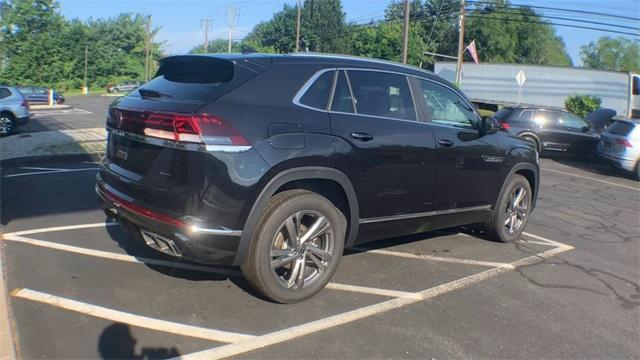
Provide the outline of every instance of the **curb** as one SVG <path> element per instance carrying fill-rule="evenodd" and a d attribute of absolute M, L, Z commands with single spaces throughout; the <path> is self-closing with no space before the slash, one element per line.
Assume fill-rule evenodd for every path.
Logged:
<path fill-rule="evenodd" d="M 27 166 L 45 163 L 68 162 L 76 162 L 89 161 L 94 162 L 99 161 L 104 157 L 105 153 L 103 152 L 97 152 L 93 153 L 87 153 L 65 154 L 42 155 L 14 158 L 2 160 L 0 162 L 0 168 Z"/>
<path fill-rule="evenodd" d="M 55 105 L 51 106 L 47 105 L 30 105 L 30 110 L 34 112 L 43 112 L 59 110 L 68 110 L 73 108 L 72 106 L 68 105 Z"/>

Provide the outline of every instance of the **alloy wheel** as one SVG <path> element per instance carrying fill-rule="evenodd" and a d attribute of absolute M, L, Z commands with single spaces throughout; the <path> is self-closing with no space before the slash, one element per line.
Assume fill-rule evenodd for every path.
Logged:
<path fill-rule="evenodd" d="M 525 219 L 528 214 L 528 191 L 523 187 L 516 187 L 508 199 L 506 209 L 506 218 L 504 225 L 510 234 L 516 233 L 521 230 L 525 222 Z"/>
<path fill-rule="evenodd" d="M 7 117 L 3 116 L 4 117 L 0 117 L 0 134 L 6 135 L 11 133 L 13 129 L 13 123 L 11 119 Z"/>
<path fill-rule="evenodd" d="M 286 219 L 284 223 L 280 226 L 273 239 L 270 254 L 270 267 L 280 285 L 288 289 L 294 289 L 298 290 L 311 284 L 323 275 L 333 259 L 333 253 L 335 246 L 334 230 L 327 217 L 317 211 L 305 210 L 296 213 Z"/>

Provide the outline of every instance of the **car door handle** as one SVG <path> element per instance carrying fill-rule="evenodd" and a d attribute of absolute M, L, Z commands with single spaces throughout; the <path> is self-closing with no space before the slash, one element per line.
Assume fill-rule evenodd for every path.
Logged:
<path fill-rule="evenodd" d="M 359 132 L 353 132 L 350 134 L 352 138 L 363 141 L 369 141 L 373 139 L 374 138 L 373 135 L 367 133 Z"/>
<path fill-rule="evenodd" d="M 453 141 L 452 141 L 448 139 L 438 139 L 438 144 L 439 144 L 445 147 L 449 147 L 453 145 Z"/>

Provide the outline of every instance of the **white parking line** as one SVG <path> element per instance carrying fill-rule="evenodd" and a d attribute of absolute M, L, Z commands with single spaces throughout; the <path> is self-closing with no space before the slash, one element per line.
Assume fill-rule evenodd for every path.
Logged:
<path fill-rule="evenodd" d="M 61 251 L 119 261 L 141 264 L 154 265 L 177 269 L 181 269 L 237 277 L 242 277 L 241 271 L 213 266 L 205 266 L 194 264 L 182 263 L 128 255 L 80 247 L 35 239 L 20 236 L 20 234 L 42 233 L 46 229 L 38 229 L 29 231 L 10 233 L 4 235 L 5 240 L 27 244 Z M 326 287 L 333 290 L 363 293 L 388 297 L 416 297 L 412 294 L 407 292 L 378 288 L 357 286 L 337 283 L 329 283 Z M 75 229 L 86 227 L 86 225 L 79 225 L 77 226 L 66 226 L 55 228 L 48 228 L 48 231 L 57 231 Z M 96 224 L 86 224 L 96 228 L 96 225 L 106 225 L 103 223 Z M 111 225 L 115 223 L 107 223 Z"/>
<path fill-rule="evenodd" d="M 353 250 L 369 253 L 383 255 L 402 257 L 406 258 L 426 260 L 469 265 L 474 265 L 491 267 L 506 268 L 513 269 L 512 265 L 508 263 L 494 262 L 476 260 L 434 256 L 430 255 L 416 254 L 401 252 L 378 249 L 371 249 L 364 247 L 354 247 Z"/>
<path fill-rule="evenodd" d="M 18 236 L 36 234 L 41 233 L 80 229 L 102 227 L 118 225 L 118 222 L 101 222 L 99 223 L 94 223 L 75 225 L 71 225 L 51 227 L 33 229 L 21 231 L 14 232 L 5 234 L 4 236 Z"/>
<path fill-rule="evenodd" d="M 382 296 L 398 298 L 419 298 L 416 294 L 411 292 L 399 291 L 386 289 L 366 287 L 336 283 L 328 283 L 325 287 L 334 290 L 362 293 Z"/>
<path fill-rule="evenodd" d="M 56 173 L 82 172 L 83 171 L 95 171 L 100 169 L 96 167 L 97 168 L 92 168 L 70 169 L 60 169 L 45 171 L 30 172 L 24 173 L 14 174 L 2 176 L 5 178 L 21 177 L 22 176 L 40 175 Z"/>
<path fill-rule="evenodd" d="M 197 271 L 233 276 L 241 276 L 241 272 L 231 269 L 220 268 L 162 260 L 128 255 L 80 247 L 58 243 L 28 238 L 11 233 L 3 235 L 5 240 L 17 242 L 73 253 L 90 256 L 126 262 L 161 266 L 166 267 Z"/>
<path fill-rule="evenodd" d="M 166 332 L 174 334 L 227 343 L 233 343 L 249 340 L 255 338 L 255 336 L 200 327 L 162 320 L 134 314 L 74 300 L 28 289 L 16 289 L 11 294 L 16 297 L 50 305 L 55 307 L 77 312 L 95 317 L 126 324 L 137 327 Z"/>
<path fill-rule="evenodd" d="M 547 171 L 565 175 L 573 177 L 581 178 L 602 183 L 609 185 L 637 191 L 640 191 L 640 186 L 636 187 L 631 186 L 617 183 L 609 181 L 599 179 L 587 176 L 582 175 L 578 175 L 573 173 L 566 172 L 557 170 L 545 168 L 540 168 L 544 171 Z"/>
<path fill-rule="evenodd" d="M 410 298 L 406 297 L 393 299 L 351 311 L 277 331 L 257 337 L 253 339 L 181 356 L 181 359 L 186 360 L 207 359 L 205 360 L 219 359 L 234 356 L 283 342 L 338 326 L 422 301 L 472 285 L 496 276 L 501 273 L 513 270 L 518 267 L 537 263 L 547 258 L 572 249 L 569 245 L 562 244 L 562 246 L 545 251 L 511 263 L 514 268 L 494 268 L 457 280 L 415 293 L 416 298 Z"/>

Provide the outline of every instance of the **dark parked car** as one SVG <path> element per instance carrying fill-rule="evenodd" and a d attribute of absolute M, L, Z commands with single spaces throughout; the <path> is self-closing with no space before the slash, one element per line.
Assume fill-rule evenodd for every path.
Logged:
<path fill-rule="evenodd" d="M 597 132 L 591 128 L 587 122 L 579 117 L 565 110 L 549 108 L 517 107 L 506 107 L 499 110 L 494 116 L 504 130 L 528 140 L 534 144 L 539 152 L 551 151 L 556 152 L 567 152 L 579 155 L 594 155 L 600 137 Z"/>
<path fill-rule="evenodd" d="M 30 117 L 29 108 L 28 103 L 24 97 L 16 88 L 7 86 L 0 86 L 0 136 L 7 136 L 12 134 L 15 130 L 16 126 L 27 123 Z"/>
<path fill-rule="evenodd" d="M 118 92 L 129 92 L 134 90 L 139 87 L 141 83 L 137 81 L 129 81 L 110 86 L 106 89 L 109 93 Z"/>
<path fill-rule="evenodd" d="M 49 89 L 44 87 L 26 86 L 18 86 L 17 88 L 25 97 L 30 104 L 48 104 L 49 97 L 48 93 Z M 53 89 L 53 99 L 55 104 L 63 104 L 65 101 L 64 95 Z"/>
<path fill-rule="evenodd" d="M 163 59 L 154 79 L 112 104 L 107 114 L 108 148 L 95 187 L 108 217 L 115 217 L 137 240 L 174 257 L 207 263 L 240 265 L 249 282 L 263 295 L 277 302 L 290 303 L 307 298 L 321 290 L 334 274 L 344 248 L 374 240 L 475 223 L 483 223 L 489 236 L 505 243 L 519 238 L 535 205 L 538 192 L 539 172 L 537 153 L 531 143 L 501 130 L 492 118 L 481 118 L 466 97 L 455 87 L 429 72 L 395 63 L 360 58 L 306 54 L 280 55 L 245 55 L 174 56 Z"/>

